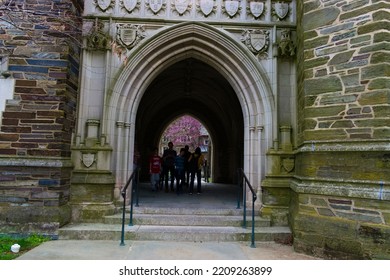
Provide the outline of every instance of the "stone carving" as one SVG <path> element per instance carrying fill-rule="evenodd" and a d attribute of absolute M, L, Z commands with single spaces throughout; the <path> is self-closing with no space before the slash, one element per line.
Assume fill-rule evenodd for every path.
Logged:
<path fill-rule="evenodd" d="M 139 4 L 138 0 L 121 0 L 121 6 L 130 13 L 134 11 L 137 6 L 139 6 Z"/>
<path fill-rule="evenodd" d="M 117 42 L 124 47 L 128 49 L 132 48 L 142 40 L 145 36 L 144 29 L 143 25 L 123 24 L 118 24 L 117 27 L 117 32 L 116 34 Z"/>
<path fill-rule="evenodd" d="M 282 161 L 282 166 L 287 173 L 289 173 L 293 171 L 294 170 L 295 164 L 294 158 L 284 158 Z"/>
<path fill-rule="evenodd" d="M 83 153 L 81 159 L 81 160 L 84 165 L 84 166 L 88 168 L 92 166 L 92 164 L 96 161 L 95 154 L 91 153 Z"/>
<path fill-rule="evenodd" d="M 97 6 L 100 10 L 104 12 L 110 8 L 114 3 L 115 0 L 95 0 L 95 2 Z"/>
<path fill-rule="evenodd" d="M 189 9 L 191 7 L 190 0 L 174 0 L 173 3 L 173 10 L 177 12 L 180 15 L 182 15 L 186 13 Z"/>
<path fill-rule="evenodd" d="M 263 53 L 264 52 L 268 49 L 269 43 L 269 31 L 263 30 L 245 30 L 244 32 L 243 30 L 241 41 L 246 44 L 247 47 L 255 54 Z"/>
<path fill-rule="evenodd" d="M 110 49 L 111 39 L 111 38 L 108 34 L 103 31 L 104 25 L 104 24 L 96 19 L 93 28 L 92 27 L 93 30 L 90 34 L 85 36 L 86 40 L 86 49 L 91 50 L 100 51 L 104 51 Z"/>
<path fill-rule="evenodd" d="M 155 15 L 159 13 L 166 5 L 165 0 L 149 0 L 147 5 L 149 8 Z"/>
<path fill-rule="evenodd" d="M 265 6 L 264 2 L 256 1 L 250 1 L 249 8 L 249 10 L 252 15 L 255 19 L 259 18 L 263 13 L 265 8 Z"/>
<path fill-rule="evenodd" d="M 289 11 L 289 4 L 285 2 L 278 2 L 274 4 L 274 15 L 276 15 L 280 21 L 281 20 L 282 20 L 288 15 Z"/>
<path fill-rule="evenodd" d="M 279 53 L 280 56 L 295 56 L 295 53 L 296 47 L 294 43 L 291 39 L 291 31 L 288 29 L 284 29 L 286 30 L 282 30 L 281 35 L 281 39 L 278 45 Z"/>
<path fill-rule="evenodd" d="M 201 12 L 202 12 L 205 17 L 208 17 L 211 13 L 215 11 L 215 1 L 213 0 L 200 0 L 199 4 L 199 8 Z"/>
<path fill-rule="evenodd" d="M 241 11 L 240 2 L 241 1 L 235 0 L 225 0 L 224 8 L 226 13 L 227 13 L 230 18 L 232 18 L 237 14 L 240 9 Z"/>

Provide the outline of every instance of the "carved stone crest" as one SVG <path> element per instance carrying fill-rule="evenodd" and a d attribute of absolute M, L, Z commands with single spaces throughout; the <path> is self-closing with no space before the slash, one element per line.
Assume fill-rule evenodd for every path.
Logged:
<path fill-rule="evenodd" d="M 289 11 L 289 4 L 285 2 L 276 2 L 274 6 L 274 11 L 277 17 L 281 20 L 285 18 L 288 15 Z"/>
<path fill-rule="evenodd" d="M 227 14 L 231 17 L 234 17 L 237 13 L 239 9 L 239 4 L 241 3 L 237 0 L 225 0 L 225 10 Z"/>
<path fill-rule="evenodd" d="M 264 10 L 264 4 L 263 2 L 255 1 L 251 1 L 249 7 L 250 11 L 254 18 L 258 18 L 263 14 Z"/>
<path fill-rule="evenodd" d="M 189 5 L 189 0 L 174 0 L 174 7 L 177 12 L 179 15 L 183 15 L 187 10 L 190 4 Z"/>
<path fill-rule="evenodd" d="M 86 167 L 88 168 L 92 166 L 92 164 L 96 161 L 95 154 L 91 153 L 83 153 L 81 158 L 82 162 L 85 166 Z"/>
<path fill-rule="evenodd" d="M 199 7 L 200 5 L 200 9 L 202 12 L 206 17 L 210 15 L 213 12 L 214 8 L 214 0 L 200 0 Z"/>
<path fill-rule="evenodd" d="M 99 7 L 100 10 L 104 12 L 113 5 L 113 1 L 115 0 L 95 0 L 97 7 Z"/>
<path fill-rule="evenodd" d="M 129 49 L 133 47 L 141 40 L 145 37 L 143 25 L 122 24 L 118 24 L 117 27 L 117 39 L 118 43 L 125 47 Z"/>
<path fill-rule="evenodd" d="M 245 43 L 250 50 L 255 54 L 257 54 L 261 52 L 263 52 L 268 49 L 269 43 L 269 31 L 263 30 L 245 30 L 242 35 L 242 37 L 241 41 Z"/>
<path fill-rule="evenodd" d="M 165 4 L 165 1 L 163 0 L 149 0 L 149 7 L 151 11 L 155 14 L 158 14 Z"/>
<path fill-rule="evenodd" d="M 295 166 L 295 163 L 293 158 L 286 158 L 282 160 L 282 165 L 285 171 L 289 173 L 292 172 Z"/>
<path fill-rule="evenodd" d="M 122 7 L 123 7 L 130 13 L 135 9 L 138 4 L 138 0 L 122 0 Z"/>

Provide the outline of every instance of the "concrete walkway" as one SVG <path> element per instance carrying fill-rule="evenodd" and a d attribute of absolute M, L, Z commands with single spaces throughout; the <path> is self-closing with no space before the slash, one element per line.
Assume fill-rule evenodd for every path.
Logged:
<path fill-rule="evenodd" d="M 121 246 L 119 241 L 62 240 L 57 240 L 44 243 L 19 257 L 18 260 L 313 260 L 313 257 L 294 252 L 293 247 L 272 242 L 260 242 L 256 243 L 256 248 L 251 248 L 250 243 L 236 242 L 205 242 L 201 243 L 187 242 L 146 241 L 125 241 L 125 246 Z"/>
<path fill-rule="evenodd" d="M 292 246 L 283 245 L 272 242 L 256 242 L 256 248 L 250 248 L 250 242 L 191 242 L 125 240 L 125 246 L 120 246 L 120 241 L 104 240 L 61 240 L 61 235 L 59 240 L 46 242 L 17 258 L 23 260 L 307 260 L 315 258 L 301 254 L 295 253 Z M 237 185 L 214 184 L 202 182 L 202 195 L 191 195 L 185 194 L 178 196 L 174 193 L 156 192 L 151 192 L 150 185 L 146 183 L 140 184 L 140 194 L 139 201 L 141 207 L 165 207 L 179 209 L 195 209 L 199 210 L 208 208 L 227 209 L 235 209 L 237 205 Z"/>

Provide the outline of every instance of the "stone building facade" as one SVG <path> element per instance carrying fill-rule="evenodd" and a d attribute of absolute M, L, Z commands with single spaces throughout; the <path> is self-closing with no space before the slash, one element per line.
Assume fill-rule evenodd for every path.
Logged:
<path fill-rule="evenodd" d="M 13 91 L 7 99 L 1 120 L 0 147 L 0 232 L 5 233 L 39 232 L 55 236 L 58 228 L 70 222 L 98 220 L 104 215 L 114 213 L 120 190 L 131 173 L 136 148 L 143 156 L 156 143 L 167 124 L 180 115 L 191 114 L 205 124 L 214 143 L 210 160 L 213 165 L 213 181 L 233 183 L 236 168 L 243 167 L 262 200 L 258 205 L 259 215 L 270 217 L 273 225 L 289 225 L 294 233 L 294 250 L 327 258 L 390 259 L 390 179 L 389 122 L 390 110 L 388 34 L 390 2 L 373 0 L 340 1 L 328 0 L 295 1 L 257 0 L 194 0 L 156 1 L 152 0 L 54 1 L 19 0 L 2 2 L 10 5 L 0 9 L 1 91 Z M 22 16 L 10 22 L 6 17 L 10 9 Z"/>

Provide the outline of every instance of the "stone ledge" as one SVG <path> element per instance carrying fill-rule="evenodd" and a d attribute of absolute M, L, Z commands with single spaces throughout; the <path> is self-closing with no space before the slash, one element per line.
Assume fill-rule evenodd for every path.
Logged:
<path fill-rule="evenodd" d="M 335 152 L 342 152 L 357 151 L 361 152 L 370 151 L 382 151 L 386 152 L 390 151 L 390 145 L 388 141 L 377 140 L 377 141 L 371 139 L 368 141 L 357 140 L 339 141 L 305 141 L 294 153 L 307 152 L 311 152 L 315 151 L 316 152 L 321 151 L 330 152 L 334 151 Z"/>
<path fill-rule="evenodd" d="M 293 176 L 296 178 L 291 181 L 290 187 L 295 193 L 313 194 L 317 194 L 331 196 L 365 198 L 386 201 L 390 201 L 390 191 L 388 187 L 390 182 L 383 182 L 383 187 L 381 187 L 381 181 L 352 180 L 346 181 L 339 181 L 314 178 L 309 178 L 297 176 Z"/>
<path fill-rule="evenodd" d="M 0 166 L 12 166 L 35 167 L 48 167 L 65 168 L 73 168 L 73 165 L 70 159 L 49 158 L 47 157 L 43 158 L 35 157 L 22 157 L 18 158 L 12 157 L 0 157 Z"/>

